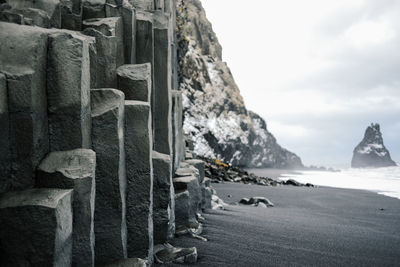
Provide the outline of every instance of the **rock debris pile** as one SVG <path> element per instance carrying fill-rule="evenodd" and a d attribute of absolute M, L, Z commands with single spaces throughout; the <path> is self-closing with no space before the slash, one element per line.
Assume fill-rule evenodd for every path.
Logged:
<path fill-rule="evenodd" d="M 212 183 L 231 182 L 249 184 L 249 183 L 258 185 L 267 186 L 290 185 L 295 186 L 299 186 L 314 187 L 314 185 L 309 183 L 304 184 L 297 181 L 293 179 L 284 180 L 267 177 L 258 176 L 252 173 L 250 173 L 238 167 L 233 166 L 225 163 L 218 159 L 212 159 L 199 156 L 198 157 L 205 162 L 205 173 L 208 179 L 210 179 Z"/>
<path fill-rule="evenodd" d="M 204 161 L 187 158 L 182 130 L 182 94 L 179 90 L 175 28 L 176 0 L 1 0 L 0 5 L 0 244 L 0 266 L 143 266 L 152 264 L 155 252 L 160 261 L 193 262 L 198 258 L 196 248 L 175 248 L 166 245 L 163 251 L 154 245 L 163 244 L 175 236 L 175 229 L 201 229 L 202 209 L 211 208 L 212 191 L 209 180 L 205 178 Z"/>

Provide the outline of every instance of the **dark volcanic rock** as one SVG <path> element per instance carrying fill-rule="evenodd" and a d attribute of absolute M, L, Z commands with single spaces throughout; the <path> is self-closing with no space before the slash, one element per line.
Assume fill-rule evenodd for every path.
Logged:
<path fill-rule="evenodd" d="M 372 124 L 366 129 L 364 137 L 362 141 L 355 148 L 353 152 L 353 156 L 351 164 L 352 168 L 375 167 L 379 167 L 396 166 L 396 164 L 391 158 L 389 152 L 384 145 L 382 135 L 380 131 L 380 125 L 376 123 L 377 124 Z"/>
<path fill-rule="evenodd" d="M 0 266 L 6 267 L 17 266 L 71 266 L 72 232 L 72 213 L 71 206 L 72 190 L 48 189 L 29 189 L 22 191 L 17 191 L 5 193 L 0 196 L 0 233 L 1 247 Z"/>
<path fill-rule="evenodd" d="M 240 204 L 249 205 L 257 206 L 261 203 L 265 205 L 265 207 L 273 207 L 274 205 L 271 201 L 264 197 L 253 197 L 249 199 L 247 198 L 242 198 L 239 202 Z"/>
<path fill-rule="evenodd" d="M 93 223 L 95 199 L 95 179 L 96 155 L 94 151 L 87 149 L 77 149 L 69 151 L 50 152 L 41 163 L 37 170 L 36 183 L 36 187 L 45 188 L 74 189 L 72 207 L 73 216 L 72 251 L 72 262 L 73 266 L 94 266 L 94 223 Z"/>
<path fill-rule="evenodd" d="M 293 179 L 290 179 L 284 182 L 285 185 L 302 186 L 303 186 L 303 184 L 298 182 L 299 181 L 297 181 Z"/>
<path fill-rule="evenodd" d="M 153 188 L 152 153 L 151 112 L 149 103 L 140 101 L 125 101 L 125 117 L 124 142 L 127 186 L 126 195 L 126 214 L 127 232 L 127 245 L 128 257 L 133 258 L 139 257 L 146 258 L 152 254 L 153 244 Z"/>
<path fill-rule="evenodd" d="M 124 95 L 121 91 L 113 89 L 97 89 L 91 91 L 92 119 L 92 132 L 93 150 L 96 151 L 96 185 L 95 208 L 94 220 L 95 240 L 95 257 L 96 265 L 101 264 L 106 264 L 127 257 L 127 252 L 126 203 L 126 190 L 127 186 L 125 164 L 124 133 L 125 112 L 124 111 Z"/>
<path fill-rule="evenodd" d="M 155 253 L 155 258 L 158 263 L 180 263 L 193 264 L 197 262 L 197 251 L 196 247 L 188 248 L 176 248 L 168 244 L 163 244 L 165 245 L 160 245 L 157 247 L 157 251 Z"/>

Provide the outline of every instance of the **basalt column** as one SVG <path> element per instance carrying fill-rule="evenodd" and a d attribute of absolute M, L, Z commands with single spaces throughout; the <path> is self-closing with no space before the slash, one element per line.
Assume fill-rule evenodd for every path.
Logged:
<path fill-rule="evenodd" d="M 176 216 L 176 222 L 177 226 L 189 226 L 194 223 L 197 223 L 196 214 L 198 212 L 198 208 L 201 204 L 201 190 L 198 182 L 198 178 L 194 176 L 186 176 L 182 177 L 178 177 L 173 179 L 174 187 L 177 192 L 176 199 L 176 210 L 175 208 Z M 185 196 L 188 194 L 188 197 Z"/>
<path fill-rule="evenodd" d="M 171 45 L 171 59 L 170 63 L 171 67 L 171 86 L 172 90 L 179 90 L 178 77 L 178 62 L 177 58 L 176 31 L 176 0 L 164 0 L 164 9 L 165 13 L 169 16 L 169 30 L 171 38 L 170 40 L 171 42 L 170 47 Z"/>
<path fill-rule="evenodd" d="M 124 92 L 126 100 L 135 100 L 142 101 L 150 103 L 151 97 L 151 87 L 152 82 L 151 65 L 149 62 L 144 64 L 131 64 L 122 66 L 117 69 L 118 83 L 118 89 Z"/>
<path fill-rule="evenodd" d="M 96 73 L 96 81 L 95 88 L 102 88 L 107 87 L 116 88 L 117 84 L 116 75 L 116 68 L 120 65 L 122 65 L 124 60 L 123 56 L 123 47 L 122 22 L 120 18 L 116 17 L 110 18 L 96 18 L 83 21 L 84 34 L 95 37 L 96 39 L 96 65 L 91 65 L 91 71 Z"/>
<path fill-rule="evenodd" d="M 106 0 L 81 0 L 83 1 L 82 8 L 82 20 L 85 20 L 95 18 L 105 18 L 106 16 L 105 10 Z"/>
<path fill-rule="evenodd" d="M 0 194 L 6 191 L 8 186 L 8 178 L 10 174 L 10 164 L 11 164 L 10 160 L 9 133 L 9 123 L 7 90 L 6 76 L 0 72 L 0 128 L 1 126 L 0 135 L 0 173 L 2 174 L 0 180 Z"/>
<path fill-rule="evenodd" d="M 143 10 L 153 10 L 154 8 L 154 0 L 129 0 L 130 3 L 136 7 Z"/>
<path fill-rule="evenodd" d="M 2 72 L 0 88 L 2 96 L 1 101 L 1 136 L 8 139 L 2 140 L 1 153 L 2 161 L 1 166 L 6 171 L 1 173 L 0 183 L 0 191 L 5 191 L 28 188 L 33 186 L 34 171 L 49 149 L 48 138 L 48 124 L 46 90 L 46 75 L 47 33 L 45 29 L 0 22 L 0 72 Z M 7 142 L 10 149 L 7 152 Z"/>
<path fill-rule="evenodd" d="M 126 156 L 127 178 L 127 218 L 128 240 L 128 257 L 133 258 L 137 257 L 142 258 L 148 258 L 149 262 L 152 262 L 153 246 L 153 170 L 151 158 L 152 137 L 151 132 L 151 114 L 149 102 L 127 100 L 125 103 L 125 144 Z"/>
<path fill-rule="evenodd" d="M 154 90 L 155 86 L 154 71 L 154 44 L 153 21 L 153 14 L 142 10 L 137 10 L 136 15 L 136 63 L 139 64 L 150 63 L 151 67 L 152 82 L 151 97 L 151 105 L 153 108 L 154 98 L 155 97 Z M 154 115 L 152 112 L 152 116 L 153 122 L 152 121 L 153 136 L 153 142 L 154 140 Z"/>
<path fill-rule="evenodd" d="M 182 124 L 183 122 L 183 112 L 182 97 L 182 93 L 176 90 L 172 90 L 172 140 L 173 170 L 175 171 L 179 168 L 179 164 L 184 158 L 185 149 Z"/>
<path fill-rule="evenodd" d="M 29 9 L 37 11 L 44 11 L 39 13 L 41 16 L 46 17 L 47 20 L 50 20 L 50 26 L 54 28 L 61 28 L 61 9 L 60 0 L 51 0 L 53 1 L 45 0 L 34 0 L 36 1 L 30 0 L 31 1 L 23 0 L 2 0 L 1 3 L 7 2 L 13 9 L 27 10 Z M 64 0 L 65 3 L 69 0 Z M 44 13 L 43 15 L 40 13 Z M 32 21 L 35 22 L 35 20 Z M 33 24 L 36 25 L 38 24 Z"/>
<path fill-rule="evenodd" d="M 1 249 L 0 266 L 4 267 L 25 266 L 53 266 L 58 267 L 71 266 L 72 232 L 72 213 L 71 206 L 72 190 L 48 189 L 29 189 L 22 191 L 17 191 L 5 193 L 0 196 L 0 237 Z"/>
<path fill-rule="evenodd" d="M 154 133 L 154 150 L 171 156 L 172 150 L 172 138 L 171 115 L 171 90 L 170 86 L 171 72 L 170 62 L 171 58 L 170 39 L 168 25 L 168 17 L 162 12 L 156 11 L 154 15 L 154 82 L 155 80 L 154 89 L 154 95 L 153 97 L 154 101 L 152 106 L 154 119 L 153 121 Z"/>
<path fill-rule="evenodd" d="M 121 17 L 109 17 L 107 18 L 96 18 L 85 20 L 83 24 L 83 28 L 93 28 L 97 30 L 106 36 L 111 36 L 115 37 L 117 46 L 116 53 L 117 51 L 116 59 L 116 63 L 117 67 L 124 64 L 124 56 L 123 33 L 123 23 Z"/>
<path fill-rule="evenodd" d="M 89 40 L 91 37 L 63 32 L 58 32 L 49 35 L 49 39 L 47 73 L 47 88 L 50 142 L 50 147 L 51 151 L 57 151 L 68 150 L 78 148 L 91 148 L 91 138 L 90 134 L 91 128 L 90 85 L 90 73 Z"/>
<path fill-rule="evenodd" d="M 72 262 L 73 266 L 94 266 L 94 226 L 93 222 L 95 199 L 95 179 L 96 155 L 94 151 L 87 149 L 76 149 L 71 151 L 53 152 L 49 153 L 39 166 L 37 172 L 36 183 L 36 187 L 47 188 L 74 189 L 72 206 L 73 210 L 73 235 Z"/>
<path fill-rule="evenodd" d="M 154 45 L 153 22 L 153 14 L 142 10 L 137 10 L 136 13 L 136 63 L 139 64 L 146 63 L 150 63 L 153 68 L 154 62 Z"/>
<path fill-rule="evenodd" d="M 124 138 L 124 95 L 121 91 L 113 89 L 99 89 L 91 91 L 92 117 L 92 132 L 93 150 L 96 151 L 97 160 L 96 173 L 96 189 L 94 221 L 95 237 L 95 258 L 96 264 L 109 263 L 113 261 L 127 257 L 126 242 L 127 244 L 126 213 L 126 184 L 125 161 Z"/>
<path fill-rule="evenodd" d="M 82 4 L 83 0 L 61 0 L 60 6 L 61 10 L 61 24 L 62 28 L 72 30 L 79 31 L 81 30 L 82 14 Z"/>
<path fill-rule="evenodd" d="M 135 21 L 136 17 L 135 9 L 130 3 L 126 1 L 122 1 L 122 4 L 113 4 L 109 2 L 105 5 L 105 12 L 107 17 L 121 17 L 123 24 L 123 42 L 124 48 L 125 64 L 132 64 L 136 63 L 135 37 L 136 33 L 136 25 Z"/>
<path fill-rule="evenodd" d="M 175 220 L 174 191 L 172 181 L 171 156 L 153 151 L 153 158 L 152 156 L 154 171 L 154 203 L 153 207 L 154 221 L 154 242 L 157 244 L 163 244 L 170 238 L 173 236 L 175 229 Z"/>

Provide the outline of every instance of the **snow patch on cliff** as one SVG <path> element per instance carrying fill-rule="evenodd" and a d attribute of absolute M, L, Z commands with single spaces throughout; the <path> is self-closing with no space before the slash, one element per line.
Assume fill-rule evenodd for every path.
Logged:
<path fill-rule="evenodd" d="M 184 113 L 183 130 L 186 137 L 194 143 L 194 152 L 202 156 L 221 159 L 228 164 L 253 167 L 303 167 L 299 157 L 279 146 L 272 134 L 268 132 L 265 121 L 257 115 L 247 111 L 243 99 L 226 63 L 221 61 L 221 48 L 213 31 L 198 0 L 193 1 L 178 1 L 178 16 L 181 25 L 186 25 L 179 29 L 178 36 L 185 37 L 178 43 L 178 47 L 183 47 L 180 54 L 180 88 L 183 93 L 183 101 Z"/>

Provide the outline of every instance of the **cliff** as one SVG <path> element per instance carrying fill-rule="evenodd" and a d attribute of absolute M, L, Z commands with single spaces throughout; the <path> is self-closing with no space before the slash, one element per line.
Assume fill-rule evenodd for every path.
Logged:
<path fill-rule="evenodd" d="M 397 164 L 391 159 L 389 151 L 386 148 L 383 142 L 382 134 L 380 130 L 380 125 L 376 123 L 368 126 L 365 132 L 363 140 L 356 146 L 353 152 L 353 156 L 351 164 L 352 168 L 375 167 L 381 167 L 396 166 Z"/>
<path fill-rule="evenodd" d="M 297 168 L 303 166 L 300 158 L 295 154 L 281 147 L 277 142 L 274 136 L 268 131 L 266 122 L 255 113 L 248 111 L 230 70 L 226 63 L 222 61 L 222 49 L 202 6 L 200 0 L 189 0 L 187 1 L 178 1 L 177 5 L 178 29 L 179 83 L 183 93 L 184 119 L 183 129 L 187 139 L 194 143 L 194 151 L 201 156 L 221 159 L 225 162 L 238 166 L 251 167 Z"/>

